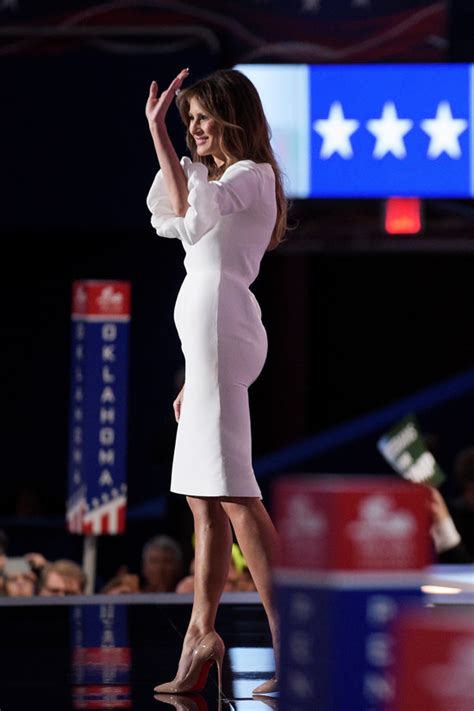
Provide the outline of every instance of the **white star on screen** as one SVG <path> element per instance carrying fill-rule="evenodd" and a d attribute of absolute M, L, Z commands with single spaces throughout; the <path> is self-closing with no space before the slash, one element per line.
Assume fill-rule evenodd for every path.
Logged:
<path fill-rule="evenodd" d="M 384 105 L 381 118 L 369 120 L 366 125 L 368 130 L 376 137 L 376 143 L 374 148 L 373 157 L 378 159 L 382 158 L 389 153 L 400 159 L 406 157 L 407 154 L 403 138 L 410 131 L 413 126 L 413 121 L 409 119 L 399 119 L 394 102 L 386 102 Z"/>
<path fill-rule="evenodd" d="M 459 136 L 467 129 L 468 123 L 466 120 L 453 118 L 451 107 L 448 101 L 443 101 L 438 104 L 436 115 L 434 119 L 427 119 L 421 122 L 421 129 L 430 136 L 430 141 L 427 156 L 432 159 L 436 159 L 444 152 L 452 158 L 456 159 L 461 157 L 461 149 L 459 143 Z"/>
<path fill-rule="evenodd" d="M 320 153 L 320 157 L 324 159 L 330 158 L 334 153 L 338 153 L 343 158 L 348 159 L 353 156 L 353 152 L 350 137 L 358 128 L 360 124 L 357 120 L 345 118 L 342 106 L 340 102 L 333 102 L 330 108 L 328 118 L 316 120 L 313 125 L 314 130 L 323 137 L 323 141 Z"/>

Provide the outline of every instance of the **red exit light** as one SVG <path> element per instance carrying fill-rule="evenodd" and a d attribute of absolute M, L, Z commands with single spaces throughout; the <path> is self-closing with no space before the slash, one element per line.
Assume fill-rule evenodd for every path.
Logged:
<path fill-rule="evenodd" d="M 387 233 L 397 235 L 417 234 L 421 232 L 422 228 L 421 209 L 421 201 L 417 198 L 389 198 L 385 204 L 385 229 Z"/>

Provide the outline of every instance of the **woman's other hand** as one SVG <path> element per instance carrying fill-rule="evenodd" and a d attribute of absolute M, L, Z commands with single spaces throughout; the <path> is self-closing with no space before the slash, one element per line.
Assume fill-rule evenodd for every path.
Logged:
<path fill-rule="evenodd" d="M 189 73 L 189 69 L 183 69 L 171 83 L 168 88 L 159 95 L 158 90 L 158 85 L 156 81 L 151 82 L 149 96 L 146 105 L 145 113 L 151 130 L 154 127 L 162 128 L 165 124 L 166 115 L 171 104 L 175 97 L 176 93 L 180 88 L 183 82 L 187 77 Z"/>
<path fill-rule="evenodd" d="M 173 406 L 176 422 L 179 422 L 180 417 L 181 413 L 182 402 L 184 393 L 184 384 L 181 390 L 173 403 Z"/>

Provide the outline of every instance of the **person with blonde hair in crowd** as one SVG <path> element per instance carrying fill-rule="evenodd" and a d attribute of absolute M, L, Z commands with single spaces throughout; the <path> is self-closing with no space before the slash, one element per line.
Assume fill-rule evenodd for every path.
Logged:
<path fill-rule="evenodd" d="M 61 596 L 61 597 L 66 595 L 66 583 L 61 571 L 57 568 L 55 563 L 46 563 L 41 570 L 38 583 L 38 595 L 44 597 Z"/>
<path fill-rule="evenodd" d="M 86 575 L 80 565 L 74 561 L 67 559 L 60 559 L 55 561 L 55 570 L 63 577 L 67 595 L 75 595 L 84 594 L 86 589 L 87 579 Z"/>

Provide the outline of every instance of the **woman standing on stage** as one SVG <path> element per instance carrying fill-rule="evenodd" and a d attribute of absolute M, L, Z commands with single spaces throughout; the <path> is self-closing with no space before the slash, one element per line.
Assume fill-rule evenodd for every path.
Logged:
<path fill-rule="evenodd" d="M 185 359 L 185 385 L 173 404 L 178 425 L 172 472 L 171 491 L 185 495 L 195 520 L 195 580 L 193 609 L 175 679 L 154 689 L 160 693 L 184 693 L 203 688 L 212 662 L 218 665 L 219 678 L 225 646 L 214 628 L 216 613 L 229 568 L 233 528 L 267 614 L 277 659 L 279 642 L 278 621 L 272 594 L 271 569 L 278 535 L 264 506 L 252 466 L 248 388 L 262 371 L 267 353 L 267 339 L 258 302 L 248 286 L 256 279 L 263 254 L 281 242 L 286 228 L 286 207 L 281 174 L 270 145 L 269 129 L 258 94 L 252 83 L 237 70 L 220 70 L 183 91 L 179 89 L 189 73 L 186 68 L 160 95 L 155 81 L 151 84 L 146 113 L 160 166 L 147 199 L 152 224 L 160 236 L 181 239 L 186 255 L 184 263 L 187 273 L 177 298 L 174 317 Z M 165 117 L 174 97 L 187 130 L 187 141 L 192 157 L 179 160 L 166 130 Z M 253 691 L 266 694 L 277 689 L 277 676 Z"/>

